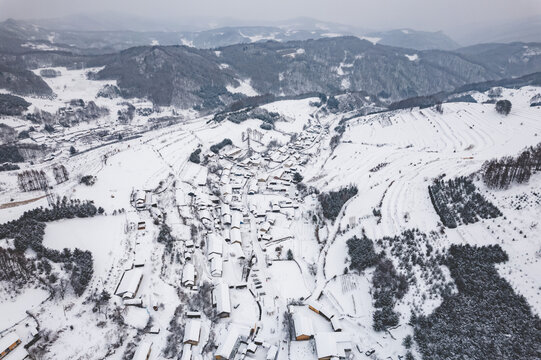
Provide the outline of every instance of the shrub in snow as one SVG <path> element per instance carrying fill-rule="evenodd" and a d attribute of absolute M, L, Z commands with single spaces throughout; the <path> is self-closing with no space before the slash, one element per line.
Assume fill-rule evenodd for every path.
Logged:
<path fill-rule="evenodd" d="M 86 176 L 81 177 L 80 183 L 85 185 L 90 186 L 94 185 L 96 181 L 96 177 L 91 175 L 84 175 Z"/>
<path fill-rule="evenodd" d="M 194 163 L 198 164 L 201 162 L 200 157 L 201 149 L 199 148 L 195 150 L 190 154 L 189 161 Z"/>

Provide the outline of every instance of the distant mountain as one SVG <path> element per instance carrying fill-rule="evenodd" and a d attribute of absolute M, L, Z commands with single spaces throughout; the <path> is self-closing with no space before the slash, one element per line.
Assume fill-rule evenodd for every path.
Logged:
<path fill-rule="evenodd" d="M 10 20 L 0 23 L 0 38 L 8 36 L 11 41 L 4 41 L 4 49 L 20 52 L 32 49 L 55 50 L 66 50 L 74 52 L 90 54 L 102 54 L 120 51 L 135 46 L 158 45 L 185 45 L 198 48 L 214 48 L 236 44 L 257 42 L 273 40 L 281 42 L 353 35 L 386 45 L 422 50 L 429 49 L 453 49 L 459 46 L 441 32 L 434 33 L 409 30 L 397 30 L 366 34 L 367 30 L 345 25 L 323 22 L 308 18 L 301 18 L 275 23 L 271 26 L 230 26 L 198 31 L 145 31 L 117 30 L 107 21 L 108 17 L 101 19 L 104 25 L 94 20 L 90 21 L 83 17 L 80 21 L 82 26 L 75 28 L 75 24 L 61 22 L 57 23 L 45 20 L 34 22 Z M 12 42 L 15 38 L 18 45 L 14 48 Z M 124 25 L 116 24 L 119 28 Z"/>
<path fill-rule="evenodd" d="M 183 107 L 197 106 L 204 108 L 221 106 L 238 98 L 238 94 L 234 96 L 229 90 L 238 87 L 241 82 L 247 82 L 258 94 L 295 95 L 312 92 L 335 93 L 364 90 L 389 100 L 395 100 L 453 89 L 468 83 L 499 79 L 500 74 L 481 64 L 467 60 L 464 56 L 454 53 L 434 50 L 426 51 L 411 50 L 378 45 L 353 37 L 297 41 L 284 43 L 272 42 L 228 46 L 212 51 L 179 46 L 171 47 L 142 47 L 126 50 L 108 60 L 105 68 L 95 75 L 97 79 L 116 79 L 125 96 L 147 97 L 162 105 L 172 104 Z"/>
<path fill-rule="evenodd" d="M 379 44 L 413 49 L 422 50 L 436 49 L 447 50 L 453 50 L 459 47 L 457 43 L 441 31 L 435 32 L 418 31 L 410 29 L 400 29 L 381 32 L 373 32 L 366 35 L 367 38 L 379 43 Z"/>
<path fill-rule="evenodd" d="M 540 71 L 536 69 L 541 69 L 541 43 L 511 43 L 507 44 L 483 44 L 457 49 L 456 52 L 473 62 L 482 64 L 492 72 L 498 74 L 502 77 L 521 76 L 534 71 L 531 70 Z"/>
<path fill-rule="evenodd" d="M 470 45 L 486 43 L 500 43 L 523 42 L 541 42 L 541 16 L 527 18 L 498 24 L 497 26 L 480 24 L 456 29 L 451 35 L 460 43 L 464 45 Z"/>
<path fill-rule="evenodd" d="M 296 24 L 289 27 L 261 26 L 247 26 L 225 27 L 201 31 L 185 31 L 181 32 L 161 31 L 131 31 L 107 30 L 97 31 L 62 29 L 50 30 L 31 23 L 9 19 L 0 24 L 0 39 L 5 39 L 0 46 L 0 50 L 18 53 L 36 49 L 47 50 L 65 50 L 78 53 L 93 54 L 100 54 L 116 52 L 137 46 L 158 45 L 184 45 L 199 48 L 214 48 L 229 45 L 273 40 L 282 42 L 296 40 L 315 39 L 343 35 L 343 33 L 331 32 L 323 26 L 309 30 L 295 29 Z"/>
<path fill-rule="evenodd" d="M 105 68 L 93 76 L 97 79 L 115 79 L 124 97 L 145 97 L 160 105 L 174 105 L 186 108 L 212 109 L 225 106 L 249 94 L 256 93 L 289 96 L 318 92 L 329 94 L 360 91 L 375 94 L 387 102 L 452 90 L 463 85 L 525 75 L 541 70 L 541 45 L 536 43 L 488 44 L 461 48 L 454 51 L 408 49 L 403 46 L 430 48 L 430 42 L 440 37 L 442 46 L 455 46 L 443 33 L 429 33 L 404 30 L 370 34 L 368 41 L 352 36 L 339 37 L 323 23 L 321 29 L 308 31 L 277 27 L 235 27 L 193 32 L 73 31 L 47 30 L 32 24 L 9 20 L 0 24 L 0 63 L 13 69 L 59 66 L 74 68 L 99 66 Z M 43 94 L 48 93 L 27 74 L 28 80 L 19 92 L 33 92 L 32 83 Z M 298 23 L 299 27 L 316 25 Z M 388 46 L 383 43 L 392 43 L 396 46 Z M 181 43 L 186 45 L 165 46 Z"/>

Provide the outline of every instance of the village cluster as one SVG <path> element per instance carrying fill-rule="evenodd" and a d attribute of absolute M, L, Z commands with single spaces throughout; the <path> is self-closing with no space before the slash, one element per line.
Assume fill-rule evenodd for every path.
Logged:
<path fill-rule="evenodd" d="M 257 151 L 248 144 L 248 149 L 230 145 L 217 154 L 210 151 L 203 153 L 207 160 L 204 165 L 188 163 L 170 190 L 134 189 L 131 197 L 132 211 L 128 211 L 126 231 L 133 234 L 135 241 L 130 251 L 130 258 L 123 261 L 125 269 L 120 273 L 113 294 L 123 302 L 125 323 L 144 330 L 146 334 L 136 349 L 133 359 L 158 359 L 162 342 L 155 340 L 167 330 L 153 324 L 152 318 L 159 308 L 159 297 L 148 296 L 145 288 L 159 275 L 153 272 L 152 262 L 157 260 L 149 254 L 160 228 L 167 225 L 175 235 L 177 224 L 165 215 L 171 210 L 162 208 L 163 199 L 172 195 L 174 208 L 183 227 L 198 230 L 188 236 L 177 238 L 170 249 L 177 263 L 179 291 L 193 297 L 205 286 L 210 285 L 211 290 L 208 302 L 213 307 L 209 313 L 202 302 L 200 307 L 186 308 L 179 320 L 184 333 L 181 346 L 182 359 L 203 359 L 210 352 L 215 359 L 266 359 L 289 358 L 290 341 L 311 343 L 318 359 L 345 358 L 352 346 L 352 333 L 343 330 L 342 319 L 326 305 L 312 296 L 313 300 L 302 298 L 283 298 L 277 288 L 285 284 L 273 283 L 269 269 L 281 262 L 295 263 L 290 249 L 287 256 L 281 245 L 295 242 L 295 235 L 289 226 L 296 221 L 308 221 L 294 178 L 295 173 L 302 173 L 303 166 L 317 150 L 318 138 L 329 131 L 316 123 L 289 144 Z M 255 148 L 259 145 L 252 139 Z"/>

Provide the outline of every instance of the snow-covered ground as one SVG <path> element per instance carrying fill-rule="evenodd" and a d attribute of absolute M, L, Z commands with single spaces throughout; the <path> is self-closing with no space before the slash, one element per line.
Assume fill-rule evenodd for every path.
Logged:
<path fill-rule="evenodd" d="M 296 311 L 310 320 L 316 333 L 333 332 L 332 323 L 306 306 L 316 300 L 342 321 L 343 333 L 351 335 L 354 358 L 364 359 L 366 350 L 375 349 L 377 358 L 397 358 L 406 354 L 401 340 L 413 330 L 406 324 L 412 304 L 420 306 L 427 314 L 440 304 L 438 298 L 423 298 L 427 286 L 423 280 L 396 305 L 401 315 L 400 326 L 385 333 L 372 330 L 373 305 L 371 291 L 372 269 L 359 274 L 343 270 L 348 266 L 346 241 L 363 230 L 371 240 L 396 235 L 414 227 L 427 234 L 439 230 L 439 219 L 429 199 L 427 188 L 434 178 L 443 174 L 448 178 L 475 173 L 487 159 L 516 154 L 525 147 L 541 142 L 541 110 L 529 106 L 529 99 L 541 90 L 533 87 L 503 91 L 502 96 L 513 102 L 512 112 L 505 117 L 496 113 L 493 104 L 444 103 L 442 114 L 432 109 L 408 109 L 348 119 L 342 141 L 333 151 L 328 144 L 342 115 L 326 113 L 314 105 L 318 98 L 274 102 L 263 106 L 268 112 L 277 112 L 286 120 L 275 123 L 275 129 L 247 139 L 262 122 L 252 119 L 237 124 L 227 121 L 215 123 L 190 111 L 182 114 L 182 119 L 165 127 L 152 130 L 144 126 L 148 118 L 135 117 L 136 136 L 112 142 L 76 137 L 75 144 L 84 151 L 70 157 L 68 150 L 76 133 L 87 134 L 97 128 L 117 129 L 116 111 L 124 107 L 116 100 L 94 97 L 105 82 L 88 81 L 83 70 L 58 69 L 64 75 L 46 81 L 58 95 L 55 99 L 30 99 L 34 107 L 53 112 L 75 97 L 111 108 L 109 116 L 65 130 L 62 136 L 51 134 L 58 157 L 21 166 L 25 169 L 42 169 L 50 176 L 53 164 L 63 163 L 71 177 L 60 185 L 50 179 L 52 195 L 92 201 L 106 213 L 92 218 L 60 220 L 46 224 L 43 246 L 53 249 L 76 248 L 93 252 L 94 276 L 81 298 L 68 291 L 65 297 L 52 296 L 45 290 L 29 288 L 14 297 L 4 296 L 0 302 L 0 332 L 32 314 L 40 324 L 42 359 L 120 359 L 143 342 L 152 342 L 151 360 L 163 359 L 166 347 L 175 346 L 179 352 L 188 351 L 180 342 L 170 345 L 174 334 L 187 325 L 186 311 L 201 311 L 202 328 L 200 342 L 191 346 L 192 359 L 210 359 L 231 335 L 257 327 L 263 344 L 258 346 L 252 358 L 263 359 L 272 345 L 279 349 L 278 359 L 316 359 L 313 341 L 289 341 L 283 314 Z M 537 234 L 539 225 L 541 174 L 534 174 L 529 184 L 500 191 L 488 190 L 477 180 L 478 189 L 503 212 L 504 216 L 432 235 L 435 248 L 445 250 L 451 243 L 500 244 L 511 260 L 497 268 L 518 293 L 523 294 L 537 314 L 541 313 L 539 258 L 541 239 Z M 43 191 L 20 192 L 16 171 L 0 172 L 0 224 L 16 219 L 28 210 L 48 204 Z M 319 206 L 315 195 L 300 196 L 291 178 L 295 171 L 303 175 L 305 184 L 326 192 L 354 183 L 359 193 L 345 204 L 335 222 L 313 220 Z M 114 292 L 125 271 L 137 265 L 143 275 L 134 300 L 141 299 L 140 308 L 128 304 Z M 200 294 L 221 282 L 228 285 L 229 317 L 213 317 L 210 293 Z M 153 195 L 145 209 L 134 209 L 133 195 L 140 191 Z M 170 227 L 174 240 L 170 246 L 157 241 L 164 224 Z M 113 296 L 106 305 L 97 306 L 93 297 L 104 290 Z M 217 235 L 223 247 L 210 256 L 208 240 Z M 208 149 L 226 138 L 233 141 L 216 155 Z M 183 283 L 183 276 L 193 268 L 195 289 Z M 253 94 L 248 79 L 232 91 Z M 196 148 L 202 149 L 200 165 L 187 160 Z M 78 180 L 85 175 L 96 176 L 96 184 L 87 187 Z M 226 224 L 224 212 L 234 210 L 237 223 Z M 233 236 L 238 227 L 239 243 L 233 244 Z M 138 107 L 146 106 L 144 100 L 133 100 Z M 22 120 L 10 118 L 10 124 L 18 125 Z M 473 94 L 479 100 L 487 97 L 483 94 Z M 164 109 L 165 115 L 171 115 L 174 109 Z M 374 215 L 374 208 L 381 212 L 380 219 Z M 246 345 L 257 344 L 251 337 Z M 348 71 L 346 63 L 338 71 Z"/>

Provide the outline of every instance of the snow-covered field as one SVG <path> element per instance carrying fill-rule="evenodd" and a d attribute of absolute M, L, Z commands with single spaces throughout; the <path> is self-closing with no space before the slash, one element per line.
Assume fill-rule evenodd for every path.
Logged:
<path fill-rule="evenodd" d="M 144 129 L 145 118 L 136 117 L 137 137 L 111 142 L 90 139 L 76 143 L 83 151 L 70 157 L 70 132 L 88 133 L 94 127 L 116 128 L 116 113 L 122 106 L 115 100 L 94 97 L 104 83 L 87 80 L 83 71 L 60 69 L 62 77 L 46 80 L 58 96 L 54 99 L 27 99 L 40 109 L 54 112 L 72 98 L 82 98 L 110 108 L 110 116 L 65 130 L 66 134 L 55 137 L 54 146 L 60 154 L 54 160 L 22 165 L 26 169 L 42 169 L 49 175 L 54 164 L 62 162 L 71 176 L 60 185 L 51 180 L 51 195 L 92 201 L 105 212 L 92 218 L 60 220 L 46 223 L 43 245 L 47 248 L 88 250 L 93 254 L 94 277 L 80 298 L 68 290 L 64 298 L 41 289 L 27 288 L 17 296 L 0 298 L 0 332 L 31 316 L 40 324 L 42 359 L 123 359 L 144 342 L 152 342 L 151 359 L 172 358 L 170 348 L 192 354 L 192 359 L 210 359 L 236 334 L 254 327 L 262 339 L 251 358 L 264 359 L 272 346 L 279 348 L 278 359 L 316 359 L 313 341 L 289 341 L 283 315 L 295 311 L 311 320 L 315 333 L 333 333 L 332 323 L 306 306 L 316 300 L 341 321 L 344 334 L 351 334 L 353 358 L 366 359 L 365 352 L 374 348 L 377 358 L 398 358 L 406 353 L 401 340 L 413 331 L 407 324 L 411 305 L 415 303 L 429 313 L 440 304 L 440 299 L 421 296 L 428 289 L 423 281 L 396 305 L 401 314 L 399 327 L 382 333 L 372 330 L 372 269 L 359 274 L 343 270 L 349 265 L 346 241 L 363 230 L 373 240 L 415 228 L 426 234 L 440 230 L 439 219 L 428 196 L 427 186 L 441 174 L 449 178 L 476 173 L 487 159 L 517 154 L 523 148 L 541 142 L 541 110 L 529 106 L 529 99 L 541 90 L 533 87 L 503 91 L 502 97 L 512 100 L 513 108 L 508 117 L 495 113 L 493 104 L 469 103 L 444 103 L 442 114 L 432 109 L 411 109 L 375 114 L 348 120 L 341 143 L 332 151 L 329 142 L 342 115 L 323 112 L 312 104 L 318 99 L 280 101 L 262 106 L 270 112 L 278 112 L 285 118 L 250 144 L 245 135 L 259 129 L 260 121 L 251 119 L 238 124 L 208 122 L 209 118 L 186 112 L 182 119 L 164 128 Z M 503 212 L 504 217 L 482 221 L 433 235 L 434 246 L 443 251 L 452 243 L 499 244 L 509 255 L 509 261 L 498 266 L 499 273 L 527 300 L 537 314 L 541 313 L 539 290 L 541 286 L 539 220 L 541 174 L 534 174 L 529 184 L 493 191 L 476 181 L 479 190 Z M 23 192 L 18 188 L 16 171 L 0 172 L 0 224 L 16 219 L 28 210 L 48 204 L 44 191 Z M 345 204 L 335 222 L 313 219 L 318 210 L 316 195 L 300 196 L 290 177 L 299 171 L 305 184 L 324 192 L 355 183 L 359 193 Z M 187 324 L 187 311 L 200 311 L 202 327 L 199 343 L 183 347 L 181 334 Z M 135 295 L 128 301 L 114 294 L 127 269 L 135 269 L 143 274 Z M 230 304 L 226 317 L 215 317 L 212 301 L 220 302 L 225 296 Z M 216 155 L 208 149 L 226 138 L 234 142 Z M 225 283 L 229 293 L 212 296 L 204 290 Z M 153 197 L 137 210 L 134 200 L 141 191 Z M 157 239 L 165 224 L 172 231 L 172 243 Z M 202 163 L 195 164 L 187 160 L 195 149 L 200 147 Z M 106 304 L 97 304 L 95 297 L 104 290 L 112 296 Z M 233 91 L 253 94 L 248 79 Z M 96 176 L 95 184 L 87 187 L 78 180 L 85 175 Z M 221 245 L 210 253 L 208 240 L 217 235 Z M 54 264 L 53 271 L 61 272 L 63 264 Z M 249 336 L 246 346 L 260 342 Z M 235 212 L 228 224 L 225 211 Z M 485 94 L 473 94 L 480 100 L 487 99 Z M 9 247 L 7 240 L 0 240 L 1 247 Z M 36 256 L 29 249 L 25 256 Z"/>

